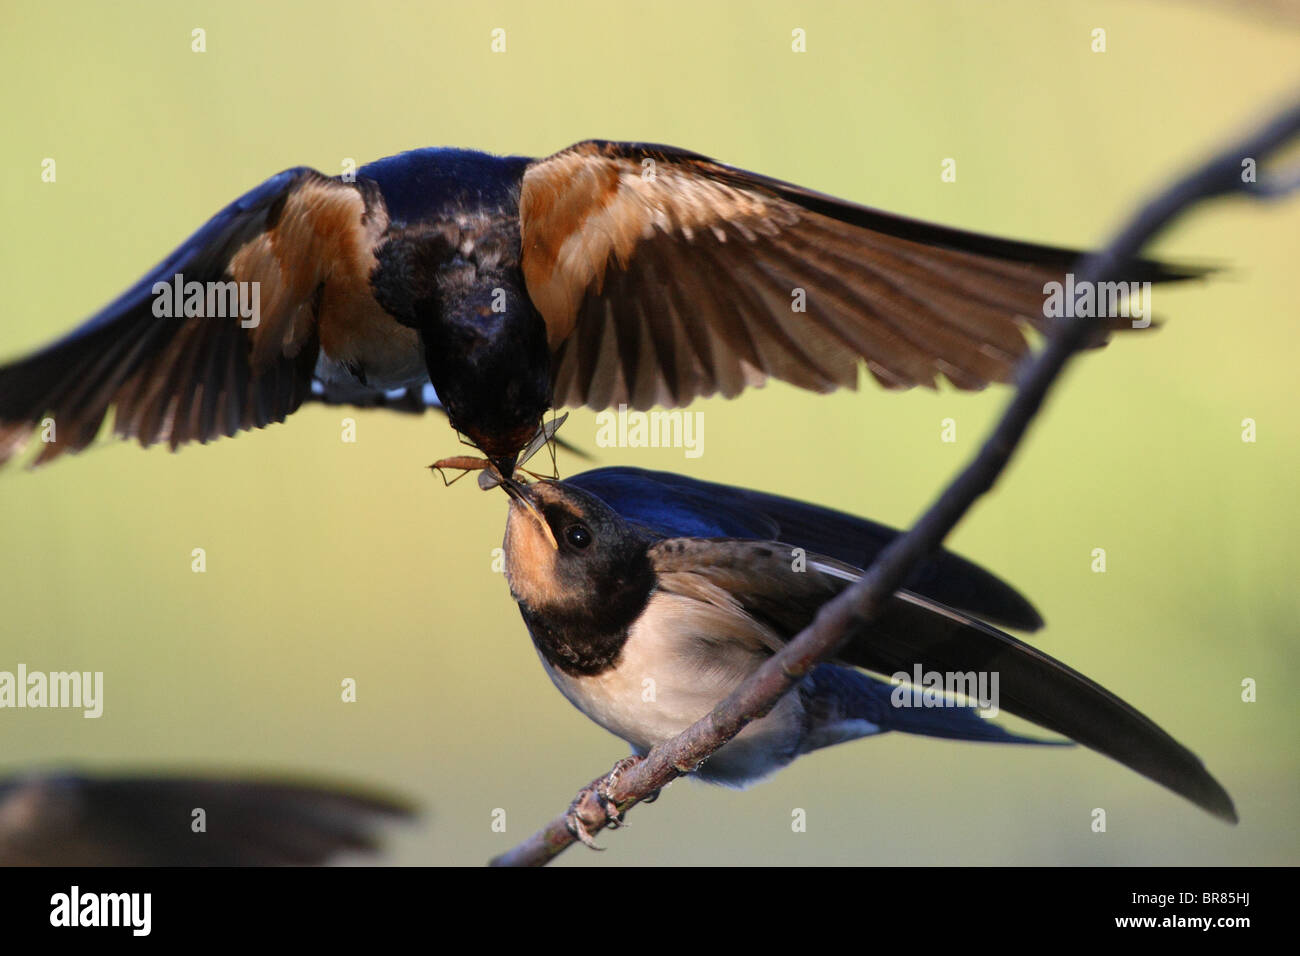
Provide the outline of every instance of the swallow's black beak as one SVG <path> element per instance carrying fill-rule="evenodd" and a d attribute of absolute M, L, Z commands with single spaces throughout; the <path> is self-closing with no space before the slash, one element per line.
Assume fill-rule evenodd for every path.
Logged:
<path fill-rule="evenodd" d="M 539 528 L 554 549 L 558 551 L 559 547 L 551 528 L 537 503 L 532 496 L 527 485 L 512 478 L 502 478 L 500 484 L 510 498 L 515 501 L 535 519 Z"/>
<path fill-rule="evenodd" d="M 488 456 L 488 459 L 503 479 L 508 479 L 512 477 L 516 468 L 518 459 L 518 453 L 505 456 L 496 457 Z"/>
<path fill-rule="evenodd" d="M 519 501 L 526 506 L 532 503 L 528 497 L 526 486 L 512 478 L 503 476 L 500 483 L 505 492 L 513 499 Z"/>

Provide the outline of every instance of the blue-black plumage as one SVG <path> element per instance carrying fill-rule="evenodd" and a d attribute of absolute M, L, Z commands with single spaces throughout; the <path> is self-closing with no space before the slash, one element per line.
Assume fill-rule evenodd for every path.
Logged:
<path fill-rule="evenodd" d="M 680 406 L 705 395 L 734 396 L 773 377 L 819 392 L 857 385 L 861 367 L 886 387 L 933 386 L 940 376 L 967 390 L 1006 379 L 1027 347 L 1025 329 L 1043 323 L 1043 284 L 1062 278 L 1077 254 L 1070 249 L 1005 240 L 894 216 L 666 146 L 588 140 L 541 160 L 450 148 L 413 149 L 332 178 L 302 166 L 279 173 L 224 208 L 133 286 L 71 334 L 0 369 L 0 463 L 15 455 L 48 418 L 38 463 L 89 445 L 111 409 L 117 435 L 176 446 L 278 422 L 308 400 L 419 410 L 425 385 L 434 385 L 452 424 L 508 475 L 551 407 Z M 1140 261 L 1127 279 L 1171 282 L 1200 272 Z M 1098 322 L 1099 337 L 1122 323 Z"/>
<path fill-rule="evenodd" d="M 900 533 L 894 528 L 839 511 L 771 493 L 705 481 L 674 473 L 619 466 L 586 471 L 568 478 L 565 483 L 591 492 L 629 521 L 640 523 L 667 537 L 719 537 L 781 541 L 864 568 Z M 993 623 L 1021 630 L 1038 630 L 1044 621 L 1029 600 L 1001 579 L 973 563 L 942 549 L 921 562 L 905 584 L 907 588 Z"/>
<path fill-rule="evenodd" d="M 559 690 L 579 709 L 643 754 L 697 721 L 815 618 L 819 608 L 862 575 L 862 567 L 798 546 L 799 527 L 787 520 L 804 510 L 797 502 L 775 499 L 787 523 L 776 522 L 781 538 L 718 536 L 717 530 L 773 526 L 762 494 L 637 471 L 603 471 L 562 482 L 504 483 L 512 499 L 504 544 L 506 577 L 546 671 Z M 999 712 L 1010 713 L 1115 759 L 1224 820 L 1236 821 L 1232 800 L 1197 757 L 1139 712 L 1092 680 L 972 615 L 904 588 L 828 662 L 820 665 L 766 715 L 752 722 L 694 772 L 699 778 L 733 787 L 746 785 L 819 748 L 891 730 L 972 741 L 1043 743 L 1007 732 L 988 721 Z M 835 524 L 835 514 L 806 506 L 819 520 Z M 839 515 L 840 531 L 849 535 L 856 522 Z M 707 530 L 708 537 L 681 536 L 680 529 Z M 644 490 L 650 503 L 637 502 L 636 487 Z M 587 489 L 605 490 L 606 501 Z"/>

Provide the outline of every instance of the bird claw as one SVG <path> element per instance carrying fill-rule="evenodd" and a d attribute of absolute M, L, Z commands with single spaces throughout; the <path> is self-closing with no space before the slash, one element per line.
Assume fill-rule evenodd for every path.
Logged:
<path fill-rule="evenodd" d="M 610 818 L 608 799 L 598 790 L 603 778 L 591 783 L 577 794 L 565 815 L 565 821 L 569 832 L 588 848 L 599 851 L 605 849 L 597 845 L 584 818 L 586 814 L 592 825 L 597 825 L 590 815 L 592 809 L 588 801 L 594 800 L 604 818 L 603 824 L 609 824 Z M 617 814 L 616 807 L 613 813 Z"/>
<path fill-rule="evenodd" d="M 570 832 L 587 847 L 596 850 L 603 850 L 595 841 L 589 828 L 597 823 L 591 816 L 597 812 L 603 815 L 600 825 L 615 828 L 627 825 L 626 820 L 610 794 L 620 775 L 639 764 L 644 758 L 640 756 L 632 756 L 621 760 L 605 776 L 598 778 L 581 790 L 571 803 L 565 817 L 566 824 Z"/>
<path fill-rule="evenodd" d="M 572 803 L 565 817 L 567 828 L 579 841 L 592 850 L 603 851 L 604 848 L 598 845 L 582 820 L 579 804 L 586 796 L 585 790 Z"/>
<path fill-rule="evenodd" d="M 619 778 L 622 774 L 638 765 L 644 760 L 643 756 L 633 755 L 618 761 L 604 779 L 601 795 L 608 817 L 607 824 L 614 828 L 627 825 L 626 822 L 612 798 L 611 793 Z"/>

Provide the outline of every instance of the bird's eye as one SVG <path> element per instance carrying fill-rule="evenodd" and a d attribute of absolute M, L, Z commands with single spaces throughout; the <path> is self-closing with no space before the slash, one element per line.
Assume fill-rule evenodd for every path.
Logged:
<path fill-rule="evenodd" d="M 592 540 L 591 532 L 584 526 L 580 524 L 569 525 L 564 532 L 564 536 L 567 542 L 573 547 L 577 549 L 583 549 L 589 546 Z"/>

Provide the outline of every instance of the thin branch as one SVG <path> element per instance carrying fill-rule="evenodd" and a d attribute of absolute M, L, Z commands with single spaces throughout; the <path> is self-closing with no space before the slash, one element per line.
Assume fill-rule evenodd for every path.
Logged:
<path fill-rule="evenodd" d="M 990 490 L 1008 463 L 1067 361 L 1089 341 L 1096 319 L 1075 316 L 1057 321 L 1041 350 L 1021 366 L 1016 392 L 995 429 L 978 453 L 907 533 L 896 538 L 875 560 L 860 580 L 822 607 L 812 623 L 765 663 L 711 712 L 675 738 L 652 749 L 643 761 L 617 775 L 597 779 L 621 814 L 696 767 L 751 722 L 768 714 L 780 698 L 873 618 L 923 558 L 934 551 L 977 499 Z M 1084 258 L 1077 271 L 1077 284 L 1115 281 L 1146 243 L 1184 213 L 1206 199 L 1236 193 L 1270 200 L 1300 187 L 1295 171 L 1252 182 L 1244 181 L 1243 160 L 1252 159 L 1258 164 L 1300 133 L 1300 99 L 1268 123 L 1210 160 L 1149 202 L 1105 248 Z M 493 860 L 493 866 L 544 865 L 575 841 L 566 815 L 561 815 L 518 846 Z M 590 787 L 573 809 L 592 834 L 606 826 L 606 812 Z"/>

